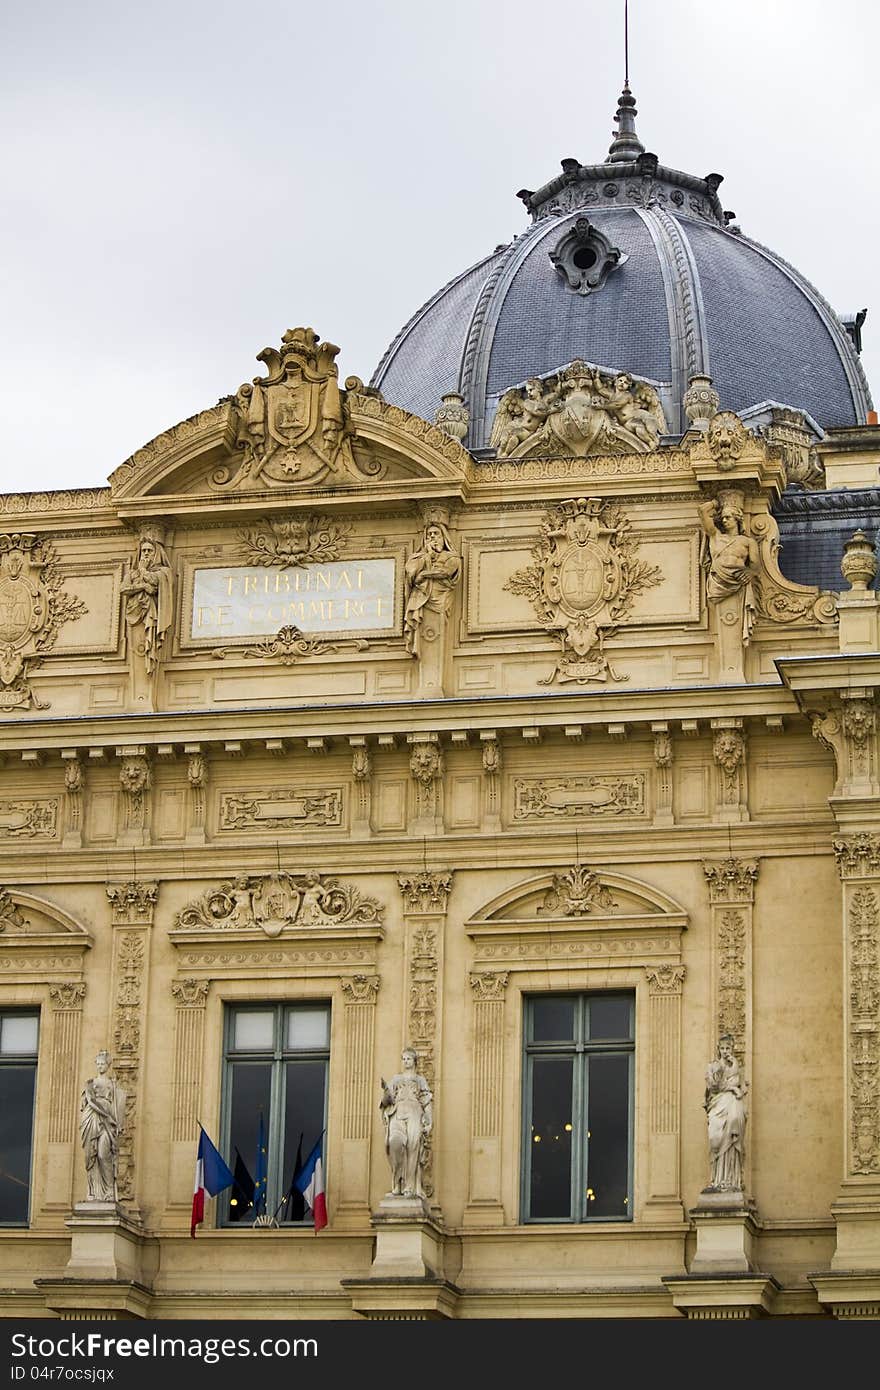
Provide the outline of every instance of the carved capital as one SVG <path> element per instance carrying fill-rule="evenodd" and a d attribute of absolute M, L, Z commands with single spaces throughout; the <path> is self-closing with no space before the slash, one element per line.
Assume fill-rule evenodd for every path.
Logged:
<path fill-rule="evenodd" d="M 660 995 L 680 995 L 682 991 L 682 986 L 686 971 L 685 966 L 675 966 L 665 963 L 657 967 L 645 967 L 645 973 L 649 988 L 649 993 L 652 997 Z"/>
<path fill-rule="evenodd" d="M 404 899 L 404 910 L 408 913 L 446 913 L 449 894 L 451 890 L 453 874 L 451 870 L 433 872 L 427 871 L 412 875 L 398 875 L 398 884 Z"/>
<path fill-rule="evenodd" d="M 205 1006 L 209 990 L 209 982 L 189 978 L 178 981 L 173 981 L 171 985 L 171 992 L 179 1008 L 203 1009 Z"/>
<path fill-rule="evenodd" d="M 81 1010 L 86 989 L 85 982 L 76 982 L 72 983 L 63 983 L 49 986 L 49 995 L 53 1009 L 57 1011 L 76 1011 Z"/>
<path fill-rule="evenodd" d="M 713 862 L 704 860 L 703 867 L 709 890 L 710 904 L 714 905 L 734 902 L 751 904 L 754 899 L 754 887 L 758 877 L 759 860 L 742 860 L 730 855 L 727 859 Z"/>
<path fill-rule="evenodd" d="M 111 908 L 113 926 L 151 926 L 158 893 L 158 884 L 154 882 L 142 882 L 134 880 L 125 883 L 107 884 L 106 891 Z"/>
<path fill-rule="evenodd" d="M 380 976 L 357 974 L 351 977 L 340 979 L 340 986 L 344 997 L 347 1004 L 363 1004 L 372 1005 L 376 1004 L 380 983 Z"/>
<path fill-rule="evenodd" d="M 860 832 L 848 839 L 835 839 L 832 843 L 840 879 L 880 877 L 880 835 L 864 832 Z"/>
<path fill-rule="evenodd" d="M 509 971 L 494 972 L 490 971 L 469 973 L 469 984 L 474 992 L 474 996 L 477 1001 L 503 999 L 509 977 Z"/>

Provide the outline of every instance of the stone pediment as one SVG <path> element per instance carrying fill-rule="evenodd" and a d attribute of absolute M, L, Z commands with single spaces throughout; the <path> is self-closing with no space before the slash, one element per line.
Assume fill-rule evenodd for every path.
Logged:
<path fill-rule="evenodd" d="M 264 349 L 258 356 L 269 373 L 242 385 L 235 394 L 163 432 L 120 465 L 110 477 L 114 503 L 152 497 L 196 497 L 225 503 L 282 497 L 286 504 L 315 490 L 343 494 L 408 482 L 462 482 L 470 457 L 457 440 L 430 423 L 387 401 L 356 377 L 349 377 L 341 389 L 334 360 L 338 348 L 320 341 L 311 329 L 294 329 L 285 334 L 280 349 Z"/>
<path fill-rule="evenodd" d="M 687 927 L 687 913 L 678 903 L 652 886 L 616 873 L 597 871 L 584 864 L 575 864 L 570 867 L 544 873 L 516 884 L 490 902 L 466 924 L 470 935 L 506 928 L 517 930 L 531 925 L 536 928 L 601 925 L 644 926 L 654 929 Z"/>
<path fill-rule="evenodd" d="M 32 894 L 0 887 L 0 954 L 13 946 L 47 946 L 81 949 L 89 949 L 92 944 L 91 934 L 64 910 Z"/>

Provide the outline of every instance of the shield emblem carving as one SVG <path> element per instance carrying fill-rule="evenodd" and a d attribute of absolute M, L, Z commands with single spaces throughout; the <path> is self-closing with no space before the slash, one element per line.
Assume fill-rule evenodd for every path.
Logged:
<path fill-rule="evenodd" d="M 314 409 L 316 402 L 316 387 L 302 379 L 302 374 L 297 372 L 281 383 L 267 387 L 269 428 L 270 435 L 285 449 L 291 450 L 311 433 L 314 426 Z"/>
<path fill-rule="evenodd" d="M 270 937 L 278 936 L 285 927 L 292 925 L 299 911 L 301 895 L 289 874 L 277 873 L 266 876 L 255 891 L 253 898 L 253 914 L 258 925 Z"/>
<path fill-rule="evenodd" d="M 19 647 L 26 644 L 31 634 L 39 630 L 42 625 L 46 611 L 40 592 L 23 574 L 14 575 L 7 573 L 0 575 L 0 643 L 13 647 Z"/>

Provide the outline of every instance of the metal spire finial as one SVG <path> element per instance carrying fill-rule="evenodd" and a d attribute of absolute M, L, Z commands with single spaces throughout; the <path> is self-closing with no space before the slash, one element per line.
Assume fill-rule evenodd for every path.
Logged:
<path fill-rule="evenodd" d="M 615 120 L 618 127 L 605 162 L 632 161 L 644 152 L 644 147 L 638 138 L 635 129 L 636 104 L 629 87 L 628 20 L 628 0 L 624 2 L 624 41 L 625 75 L 623 90 L 619 99 Z"/>

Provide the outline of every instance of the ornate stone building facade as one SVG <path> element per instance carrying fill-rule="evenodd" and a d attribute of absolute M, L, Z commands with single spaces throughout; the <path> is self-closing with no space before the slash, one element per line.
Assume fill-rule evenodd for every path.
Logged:
<path fill-rule="evenodd" d="M 403 330 L 369 384 L 337 374 L 336 347 L 301 327 L 258 355 L 266 373 L 138 450 L 101 489 L 0 496 L 0 1222 L 0 1310 L 5 1316 L 216 1317 L 250 1317 L 876 1317 L 880 1311 L 880 618 L 874 582 L 880 434 L 848 328 L 792 268 L 744 236 L 717 199 L 719 182 L 665 169 L 639 144 L 628 91 L 606 162 L 563 161 L 562 174 L 525 199 L 532 226 L 442 291 Z M 418 1180 L 393 1194 L 380 1106 L 415 1085 L 429 1124 L 407 1159 Z M 190 1239 L 192 1182 L 201 1124 L 237 1175 Z M 322 1142 L 329 1222 L 317 1238 L 289 1180 L 313 1142 Z"/>

